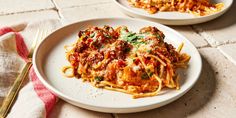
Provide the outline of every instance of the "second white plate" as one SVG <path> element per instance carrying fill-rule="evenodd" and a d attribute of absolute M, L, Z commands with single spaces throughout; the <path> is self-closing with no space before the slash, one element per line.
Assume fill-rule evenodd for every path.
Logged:
<path fill-rule="evenodd" d="M 191 14 L 187 13 L 173 12 L 159 12 L 154 14 L 150 14 L 146 11 L 142 9 L 131 7 L 133 6 L 130 6 L 127 0 L 113 0 L 116 5 L 126 14 L 133 17 L 143 18 L 149 20 L 150 20 L 164 24 L 169 25 L 188 25 L 201 23 L 209 21 L 214 19 L 224 14 L 231 6 L 233 2 L 233 0 L 211 0 L 215 3 L 224 3 L 224 7 L 223 10 L 220 11 L 211 15 L 203 16 L 195 16 Z"/>

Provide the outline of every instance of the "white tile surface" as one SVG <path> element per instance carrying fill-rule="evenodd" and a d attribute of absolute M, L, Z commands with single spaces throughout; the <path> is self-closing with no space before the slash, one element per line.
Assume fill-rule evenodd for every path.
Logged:
<path fill-rule="evenodd" d="M 114 4 L 110 3 L 108 3 L 104 4 L 96 5 L 84 6 L 72 8 L 66 8 L 61 10 L 61 14 L 64 19 L 66 23 L 70 23 L 90 18 L 110 17 L 127 17 L 122 12 L 118 10 Z M 82 11 L 84 12 L 79 12 Z"/>
<path fill-rule="evenodd" d="M 112 0 L 53 0 L 59 8 L 65 8 L 69 7 L 82 6 L 86 5 L 87 6 L 93 4 L 98 4 L 96 5 L 101 4 L 108 3 L 110 2 L 111 4 Z"/>
<path fill-rule="evenodd" d="M 4 14 L 15 13 L 19 12 L 32 11 L 46 9 L 54 8 L 54 6 L 52 2 L 50 1 L 52 0 L 0 0 L 0 14 Z"/>
<path fill-rule="evenodd" d="M 48 10 L 46 11 L 34 12 L 30 12 L 18 14 L 8 15 L 0 16 L 0 27 L 7 26 L 9 26 L 20 23 L 21 22 L 32 22 L 40 20 L 49 19 L 59 19 L 58 13 L 56 11 L 52 10 Z"/>
<path fill-rule="evenodd" d="M 231 61 L 236 65 L 236 44 L 230 44 L 228 45 L 224 45 L 219 47 L 219 50 Z"/>
<path fill-rule="evenodd" d="M 203 37 L 202 37 L 198 34 L 189 26 L 171 26 L 172 28 L 178 31 L 183 35 L 189 40 L 197 47 L 199 48 L 208 46 L 209 44 L 208 45 L 207 41 L 205 41 Z"/>

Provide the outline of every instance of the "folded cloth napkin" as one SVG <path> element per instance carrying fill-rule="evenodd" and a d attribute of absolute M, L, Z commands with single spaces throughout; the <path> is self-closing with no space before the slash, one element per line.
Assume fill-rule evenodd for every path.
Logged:
<path fill-rule="evenodd" d="M 35 35 L 38 28 L 40 28 L 42 25 L 47 26 L 48 29 L 52 31 L 60 27 L 61 25 L 60 20 L 49 20 L 45 21 L 41 21 L 36 23 L 23 23 L 9 27 L 0 28 L 0 96 L 2 101 L 4 96 L 6 95 L 10 87 L 14 80 L 20 72 L 24 64 L 28 61 L 27 56 Z M 57 100 L 57 98 L 54 94 L 47 90 L 39 80 L 36 75 L 33 68 L 31 68 L 29 74 L 29 79 L 27 83 L 20 91 L 18 95 L 15 103 L 7 117 L 8 118 L 43 118 L 47 117 L 55 104 Z"/>

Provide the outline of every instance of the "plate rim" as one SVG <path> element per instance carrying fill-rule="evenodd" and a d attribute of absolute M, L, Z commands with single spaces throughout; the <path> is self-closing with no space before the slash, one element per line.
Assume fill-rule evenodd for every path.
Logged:
<path fill-rule="evenodd" d="M 168 102 L 163 105 L 165 105 L 179 98 L 189 91 L 195 84 L 199 78 L 201 74 L 202 68 L 202 60 L 199 52 L 195 46 L 194 46 L 190 40 L 189 40 L 183 35 L 177 31 L 169 27 L 159 23 L 154 22 L 136 18 L 124 18 L 120 17 L 112 18 L 108 17 L 104 17 L 102 18 L 93 18 L 77 21 L 79 22 L 74 22 L 61 27 L 58 29 L 49 34 L 47 37 L 45 37 L 43 41 L 39 44 L 34 52 L 32 61 L 35 72 L 39 79 L 46 88 L 50 91 L 55 94 L 60 98 L 72 104 L 75 103 L 81 105 L 75 105 L 77 106 L 88 109 L 101 112 L 112 113 L 110 112 L 109 112 L 101 110 L 96 110 L 92 107 L 95 107 L 101 109 L 117 109 L 115 110 L 122 109 L 129 109 L 140 108 L 149 106 L 152 107 L 150 106 L 154 107 L 149 109 L 158 108 L 154 106 L 158 105 L 156 104 L 160 104 L 163 102 Z M 147 104 L 134 106 L 128 107 L 115 107 L 105 106 L 90 104 L 85 104 L 71 97 L 64 94 L 58 90 L 46 81 L 39 71 L 38 69 L 38 65 L 36 61 L 38 59 L 36 59 L 40 48 L 46 41 L 50 39 L 49 36 L 60 30 L 63 30 L 63 28 L 72 26 L 73 25 L 83 22 L 89 21 L 93 21 L 94 20 L 132 20 L 140 22 L 144 22 L 149 23 L 156 24 L 167 29 L 176 33 L 182 37 L 184 37 L 189 44 L 193 47 L 196 52 L 197 57 L 199 58 L 199 62 L 200 64 L 198 73 L 195 75 L 198 75 L 194 78 L 194 81 L 190 84 L 188 88 L 182 92 L 177 94 L 174 96 L 169 97 L 159 102 L 156 102 L 152 104 Z M 121 112 L 117 111 L 116 113 L 132 113 L 130 112 Z M 145 110 L 141 110 L 139 111 L 143 111 Z"/>

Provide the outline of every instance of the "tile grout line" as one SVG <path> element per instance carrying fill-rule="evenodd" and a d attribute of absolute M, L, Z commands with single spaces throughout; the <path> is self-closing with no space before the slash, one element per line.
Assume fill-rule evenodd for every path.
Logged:
<path fill-rule="evenodd" d="M 60 19 L 62 19 L 63 16 L 60 14 L 58 5 L 56 3 L 54 0 L 51 0 L 51 1 L 55 7 L 54 11 L 55 9 Z"/>
<path fill-rule="evenodd" d="M 208 48 L 215 48 L 208 45 L 206 45 L 204 46 L 196 47 L 197 49 Z"/>
<path fill-rule="evenodd" d="M 0 14 L 0 16 L 3 16 L 14 15 L 28 13 L 37 12 L 41 12 L 51 10 L 55 10 L 55 8 L 47 8 L 43 9 L 40 9 L 28 11 L 22 11 L 18 12 L 6 13 Z"/>
<path fill-rule="evenodd" d="M 207 40 L 209 37 L 209 36 L 206 35 L 209 35 L 205 33 L 207 32 L 204 32 L 202 28 L 198 28 L 195 26 L 192 25 L 190 26 L 193 30 L 194 31 L 199 35 L 202 37 L 203 37 L 203 39 L 207 41 L 208 45 L 200 47 L 197 47 L 197 49 L 210 48 L 214 48 L 218 50 L 223 56 L 225 58 L 230 62 L 236 65 L 236 63 L 229 57 L 223 52 L 218 48 L 221 46 L 232 44 L 236 44 L 236 41 L 232 42 L 227 42 L 220 44 L 217 45 L 217 43 L 215 40 L 216 45 L 212 46 L 208 40 Z M 211 35 L 210 38 L 210 40 L 214 39 Z"/>
<path fill-rule="evenodd" d="M 203 29 L 197 28 L 196 26 L 192 25 L 189 27 L 195 32 L 207 42 L 207 45 L 205 46 L 203 46 L 203 48 L 206 47 L 213 47 L 207 38 L 208 37 L 206 37 L 201 33 L 204 32 Z M 201 46 L 200 48 L 202 48 Z"/>
<path fill-rule="evenodd" d="M 111 2 L 101 2 L 99 3 L 90 3 L 89 5 L 89 3 L 81 5 L 75 6 L 62 7 L 62 9 L 75 8 L 84 7 L 88 6 L 92 6 L 99 5 L 113 3 Z"/>
<path fill-rule="evenodd" d="M 35 10 L 23 11 L 18 12 L 4 13 L 0 14 L 0 16 L 3 16 L 14 15 L 28 13 L 37 12 L 41 12 L 45 11 L 52 10 L 57 12 L 60 19 L 61 20 L 63 20 L 63 16 L 60 11 L 62 9 L 70 8 L 74 8 L 86 6 L 95 5 L 104 4 L 108 4 L 112 2 L 102 2 L 98 3 L 86 4 L 79 6 L 75 6 L 65 7 L 60 9 L 57 4 L 56 4 L 54 0 L 51 0 L 52 4 L 53 2 L 54 7 L 50 8 L 39 9 Z"/>
<path fill-rule="evenodd" d="M 225 53 L 218 47 L 216 49 L 228 60 L 236 66 L 236 61 L 234 61 L 234 59 L 229 56 Z"/>
<path fill-rule="evenodd" d="M 57 13 L 59 17 L 60 21 L 62 24 L 62 25 L 67 24 L 65 19 L 61 12 L 62 9 L 59 7 L 55 0 L 51 0 L 55 7 Z"/>
<path fill-rule="evenodd" d="M 225 45 L 236 44 L 236 41 L 232 41 L 234 42 L 227 42 L 217 45 L 216 47 L 224 46 Z"/>
<path fill-rule="evenodd" d="M 236 43 L 236 41 L 230 42 L 231 41 L 221 43 L 217 42 L 212 36 L 208 34 L 201 28 L 197 26 L 191 25 L 193 26 L 190 26 L 197 34 L 204 38 L 205 42 L 206 40 L 207 42 L 209 45 L 209 46 L 217 48 L 218 47 L 223 45 L 234 44 Z"/>
<path fill-rule="evenodd" d="M 191 27 L 193 31 L 194 31 L 208 43 L 208 45 L 200 47 L 197 48 L 201 49 L 200 48 L 212 47 L 217 48 L 217 47 L 231 44 L 236 44 L 236 41 L 231 42 L 227 42 L 221 43 L 220 44 L 216 41 L 215 41 L 213 37 L 206 33 L 202 28 L 192 25 L 189 27 Z M 214 41 L 215 45 L 211 45 L 211 43 L 212 40 L 213 43 Z M 209 40 L 210 40 L 211 40 L 210 42 Z"/>

